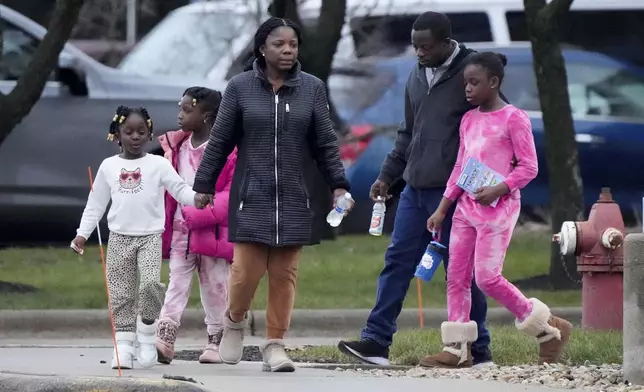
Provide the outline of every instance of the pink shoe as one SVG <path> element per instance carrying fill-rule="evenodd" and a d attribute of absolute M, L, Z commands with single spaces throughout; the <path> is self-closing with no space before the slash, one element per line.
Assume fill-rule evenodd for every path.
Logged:
<path fill-rule="evenodd" d="M 199 363 L 210 364 L 214 364 L 223 363 L 219 351 L 219 343 L 221 340 L 222 332 L 212 335 L 208 335 L 208 344 L 201 356 L 199 358 Z"/>
<path fill-rule="evenodd" d="M 177 329 L 175 325 L 167 321 L 159 321 L 158 325 L 156 346 L 158 358 L 158 362 L 164 364 L 170 364 L 174 357 L 174 344 L 176 340 L 177 333 Z"/>

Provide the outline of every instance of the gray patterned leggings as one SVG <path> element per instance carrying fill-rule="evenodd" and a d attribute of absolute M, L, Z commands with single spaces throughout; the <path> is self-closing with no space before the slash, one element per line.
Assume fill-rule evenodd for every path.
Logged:
<path fill-rule="evenodd" d="M 108 285 L 116 332 L 136 332 L 136 315 L 135 304 L 137 300 L 137 269 L 139 277 L 138 294 L 138 308 L 142 319 L 153 320 L 158 319 L 164 299 L 165 285 L 160 282 L 160 277 L 162 257 L 162 247 L 161 234 L 157 234 L 145 236 L 127 236 L 111 232 L 109 237 L 107 249 L 106 262 Z"/>

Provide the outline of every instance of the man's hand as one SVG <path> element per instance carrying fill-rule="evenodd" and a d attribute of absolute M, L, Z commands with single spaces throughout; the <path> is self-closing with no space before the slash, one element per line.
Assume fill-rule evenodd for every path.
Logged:
<path fill-rule="evenodd" d="M 213 203 L 213 195 L 206 194 L 200 193 L 196 193 L 195 196 L 195 204 L 196 208 L 201 209 L 203 209 L 208 205 Z"/>
<path fill-rule="evenodd" d="M 76 236 L 72 241 L 70 247 L 77 253 L 81 255 L 84 253 L 84 246 L 86 242 L 85 238 L 81 236 Z"/>
<path fill-rule="evenodd" d="M 370 197 L 373 201 L 377 201 L 377 198 L 380 197 L 384 200 L 389 200 L 392 196 L 388 194 L 389 189 L 390 185 L 380 180 L 376 180 L 371 187 L 370 192 Z"/>
<path fill-rule="evenodd" d="M 509 189 L 505 183 L 503 183 L 493 186 L 483 187 L 479 188 L 475 193 L 476 199 L 479 203 L 485 206 L 488 206 L 494 202 L 498 198 L 508 193 L 509 193 Z"/>

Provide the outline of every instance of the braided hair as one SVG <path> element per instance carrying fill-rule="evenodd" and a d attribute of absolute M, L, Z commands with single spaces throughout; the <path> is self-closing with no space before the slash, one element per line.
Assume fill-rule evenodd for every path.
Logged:
<path fill-rule="evenodd" d="M 221 92 L 204 87 L 196 86 L 188 88 L 184 91 L 183 96 L 188 96 L 192 98 L 192 106 L 201 105 L 201 108 L 204 113 L 211 113 L 211 117 L 207 121 L 213 122 L 216 117 L 222 100 L 222 96 Z"/>
<path fill-rule="evenodd" d="M 507 64 L 507 58 L 504 54 L 500 53 L 490 52 L 480 52 L 472 55 L 469 60 L 468 64 L 480 66 L 485 69 L 488 73 L 488 75 L 493 77 L 496 76 L 499 80 L 499 87 L 504 79 L 504 68 Z"/>
<path fill-rule="evenodd" d="M 108 141 L 113 141 L 116 134 L 118 134 L 120 127 L 131 114 L 136 113 L 140 115 L 145 121 L 150 133 L 150 138 L 152 138 L 153 132 L 153 123 L 151 118 L 148 112 L 144 107 L 132 108 L 126 106 L 120 105 L 117 109 L 115 114 L 110 124 L 109 128 L 109 132 L 107 138 Z M 119 141 L 119 147 L 121 144 L 120 139 Z"/>
<path fill-rule="evenodd" d="M 266 42 L 268 36 L 276 29 L 280 27 L 289 27 L 294 30 L 298 39 L 298 43 L 302 44 L 302 32 L 299 26 L 292 21 L 284 18 L 271 17 L 262 24 L 258 29 L 254 37 L 254 43 L 253 56 L 245 68 L 245 71 L 252 70 L 254 60 L 258 61 L 259 65 L 265 68 L 266 63 L 260 49 Z"/>

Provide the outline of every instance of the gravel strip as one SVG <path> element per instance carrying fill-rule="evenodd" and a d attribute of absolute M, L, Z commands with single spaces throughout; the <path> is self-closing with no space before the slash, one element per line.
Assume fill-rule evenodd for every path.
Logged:
<path fill-rule="evenodd" d="M 589 365 L 580 366 L 552 365 L 497 366 L 457 370 L 443 369 L 436 369 L 416 367 L 405 371 L 397 370 L 370 369 L 348 370 L 336 370 L 354 372 L 379 376 L 398 377 L 456 379 L 462 378 L 492 381 L 500 381 L 517 384 L 530 385 L 540 385 L 554 388 L 569 389 L 580 389 L 599 392 L 621 392 L 644 391 L 644 386 L 634 386 L 624 380 L 622 366 L 617 364 Z"/>

